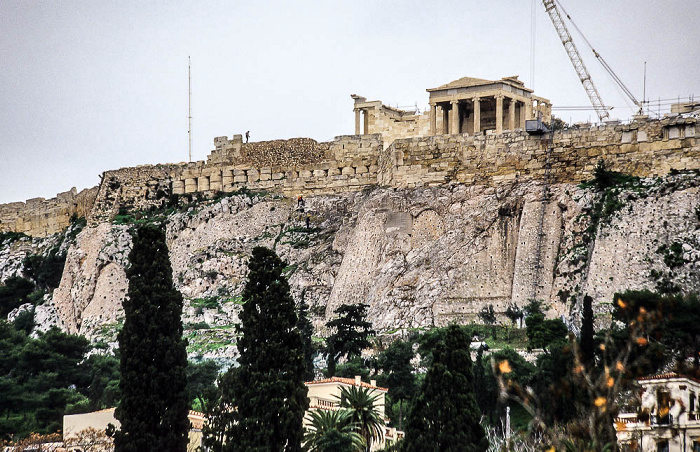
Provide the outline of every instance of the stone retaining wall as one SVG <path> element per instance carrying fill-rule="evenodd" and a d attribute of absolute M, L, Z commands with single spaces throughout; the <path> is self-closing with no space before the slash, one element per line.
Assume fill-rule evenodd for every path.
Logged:
<path fill-rule="evenodd" d="M 544 179 L 547 174 L 550 182 L 578 182 L 590 178 L 599 159 L 604 160 L 608 169 L 635 176 L 661 176 L 673 170 L 700 170 L 700 129 L 695 118 L 677 118 L 638 122 L 632 124 L 599 126 L 583 129 L 572 129 L 536 136 L 518 130 L 501 134 L 444 135 L 396 140 L 385 149 L 381 135 L 338 136 L 331 142 L 319 143 L 307 138 L 242 144 L 241 136 L 215 138 L 215 147 L 207 161 L 179 164 L 142 166 L 105 172 L 96 197 L 94 191 L 78 195 L 73 190 L 48 201 L 40 198 L 23 203 L 0 205 L 0 231 L 20 231 L 33 235 L 47 235 L 66 228 L 69 215 L 90 212 L 89 218 L 91 225 L 110 220 L 123 207 L 140 210 L 162 205 L 170 195 L 201 193 L 207 197 L 219 191 L 230 192 L 242 189 L 277 191 L 287 196 L 334 193 L 359 190 L 374 185 L 408 188 L 443 184 L 453 181 L 468 184 L 496 185 L 520 179 Z"/>

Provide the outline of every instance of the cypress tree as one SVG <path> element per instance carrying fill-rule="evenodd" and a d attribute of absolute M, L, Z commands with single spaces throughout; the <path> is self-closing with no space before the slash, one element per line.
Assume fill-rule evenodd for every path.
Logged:
<path fill-rule="evenodd" d="M 181 315 L 183 303 L 182 296 L 173 286 L 172 273 L 164 232 L 156 226 L 147 225 L 138 228 L 134 236 L 133 248 L 129 255 L 129 267 L 126 272 L 129 280 L 128 294 L 123 304 L 125 313 L 124 326 L 118 337 L 121 357 L 120 362 L 121 380 L 119 385 L 122 396 L 114 416 L 121 422 L 121 429 L 115 433 L 115 452 L 132 452 L 148 450 L 185 451 L 188 443 L 189 420 L 187 416 L 189 408 L 186 386 L 186 342 L 182 337 Z"/>
<path fill-rule="evenodd" d="M 221 396 L 219 404 L 215 409 L 205 433 L 207 445 L 214 451 L 300 451 L 303 434 L 302 420 L 308 405 L 307 390 L 303 381 L 305 369 L 302 337 L 297 328 L 297 316 L 294 302 L 290 294 L 288 282 L 282 274 L 285 264 L 272 250 L 256 246 L 250 259 L 248 280 L 243 292 L 244 305 L 240 318 L 238 349 L 240 354 L 238 361 L 240 366 L 229 370 L 221 379 L 219 385 Z"/>
<path fill-rule="evenodd" d="M 314 369 L 313 356 L 315 351 L 312 337 L 313 333 L 313 326 L 308 317 L 308 311 L 309 307 L 304 298 L 305 293 L 302 293 L 302 300 L 298 307 L 298 315 L 297 328 L 301 334 L 302 340 L 305 366 L 304 381 L 313 381 L 315 374 Z"/>
<path fill-rule="evenodd" d="M 588 365 L 592 364 L 594 356 L 594 319 L 592 305 L 592 298 L 586 294 L 583 299 L 583 306 L 582 321 L 580 337 L 580 341 L 581 357 L 584 364 Z"/>
<path fill-rule="evenodd" d="M 433 361 L 427 373 L 419 395 L 415 401 L 409 417 L 405 441 L 407 451 L 481 452 L 487 450 L 488 446 L 483 429 L 479 423 L 481 417 L 473 391 L 473 379 L 469 346 L 470 338 L 464 329 L 456 325 L 451 325 L 446 332 L 444 340 L 439 342 L 433 354 Z"/>

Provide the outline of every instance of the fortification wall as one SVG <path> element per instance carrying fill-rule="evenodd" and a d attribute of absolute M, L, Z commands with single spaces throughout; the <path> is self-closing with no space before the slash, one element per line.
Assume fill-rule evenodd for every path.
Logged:
<path fill-rule="evenodd" d="M 71 216 L 86 217 L 91 210 L 98 189 L 95 187 L 77 192 L 75 187 L 69 191 L 60 193 L 55 197 L 50 199 L 38 198 L 33 198 L 23 202 L 18 202 L 0 205 L 0 232 L 20 232 L 31 236 L 44 237 L 65 230 L 70 223 Z"/>
<path fill-rule="evenodd" d="M 550 182 L 579 182 L 590 178 L 598 161 L 602 159 L 610 170 L 641 177 L 666 175 L 672 170 L 689 170 L 700 169 L 699 129 L 694 119 L 678 119 L 671 121 L 653 121 L 613 126 L 602 126 L 585 129 L 569 129 L 549 135 L 533 136 L 521 131 L 508 132 L 498 135 L 446 135 L 396 140 L 379 159 L 380 174 L 377 182 L 382 185 L 404 188 L 438 185 L 454 180 L 462 183 L 492 185 L 523 178 L 544 179 L 548 173 Z"/>
<path fill-rule="evenodd" d="M 66 228 L 71 214 L 86 215 L 92 225 L 109 220 L 122 208 L 145 210 L 164 205 L 171 195 L 199 193 L 208 196 L 220 191 L 233 192 L 242 188 L 277 191 L 289 196 L 355 191 L 373 185 L 407 188 L 438 185 L 454 181 L 466 184 L 495 185 L 519 179 L 547 179 L 552 183 L 578 182 L 590 178 L 599 159 L 604 160 L 608 169 L 638 176 L 664 175 L 673 170 L 700 170 L 700 129 L 695 118 L 677 118 L 660 121 L 645 121 L 624 125 L 571 129 L 535 137 L 519 130 L 502 134 L 446 135 L 398 139 L 384 150 L 385 137 L 379 134 L 336 137 L 333 142 L 321 143 L 302 138 L 242 144 L 240 136 L 216 138 L 214 150 L 207 161 L 179 164 L 142 166 L 105 172 L 99 188 L 77 193 L 73 190 L 50 200 L 37 199 L 0 206 L 0 231 L 19 231 L 40 237 Z"/>
<path fill-rule="evenodd" d="M 228 192 L 236 191 L 243 187 L 254 190 L 270 190 L 279 191 L 287 195 L 314 193 L 330 193 L 359 190 L 368 185 L 376 184 L 378 171 L 377 161 L 382 147 L 381 135 L 364 135 L 362 136 L 341 136 L 329 143 L 320 143 L 314 148 L 307 151 L 306 158 L 311 154 L 314 158 L 289 159 L 289 154 L 284 154 L 284 148 L 289 147 L 291 139 L 280 143 L 267 152 L 273 155 L 277 153 L 283 154 L 288 161 L 287 165 L 273 165 L 274 159 L 249 158 L 231 159 L 225 163 L 203 162 L 185 167 L 172 182 L 172 194 L 206 193 L 219 191 Z"/>

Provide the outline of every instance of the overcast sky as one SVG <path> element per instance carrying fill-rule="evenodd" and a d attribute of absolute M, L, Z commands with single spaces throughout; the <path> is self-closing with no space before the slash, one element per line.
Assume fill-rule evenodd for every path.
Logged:
<path fill-rule="evenodd" d="M 252 141 L 306 136 L 323 141 L 354 132 L 351 92 L 394 106 L 428 106 L 426 90 L 465 76 L 494 79 L 516 74 L 539 95 L 560 106 L 585 106 L 590 104 L 540 0 L 394 1 L 389 0 L 315 1 L 194 1 L 1 0 L 0 7 L 0 203 L 54 196 L 58 192 L 97 185 L 102 171 L 136 165 L 187 161 L 188 55 L 192 61 L 193 160 L 204 160 L 213 147 L 213 137 L 250 131 Z M 664 99 L 700 95 L 700 2 L 696 0 L 561 0 L 576 24 L 637 97 L 642 98 L 644 61 L 647 65 L 647 98 Z M 610 116 L 626 120 L 633 111 L 576 32 L 571 31 L 605 103 L 616 107 Z M 558 113 L 566 122 L 597 118 L 592 111 Z M 536 12 L 534 81 L 531 73 L 532 8 Z"/>

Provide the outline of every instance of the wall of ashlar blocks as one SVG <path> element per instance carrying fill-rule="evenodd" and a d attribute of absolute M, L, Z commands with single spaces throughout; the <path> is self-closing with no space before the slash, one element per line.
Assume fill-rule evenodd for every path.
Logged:
<path fill-rule="evenodd" d="M 635 176 L 663 176 L 673 170 L 700 170 L 700 126 L 695 118 L 676 118 L 566 130 L 538 136 L 516 131 L 501 134 L 449 135 L 397 139 L 385 149 L 383 136 L 379 134 L 337 137 L 330 143 L 317 143 L 307 139 L 293 139 L 308 149 L 308 155 L 294 147 L 294 158 L 289 157 L 289 140 L 276 140 L 271 146 L 281 146 L 279 154 L 268 148 L 265 158 L 257 161 L 273 162 L 277 155 L 286 165 L 255 165 L 240 157 L 246 150 L 239 137 L 216 139 L 216 148 L 209 160 L 184 164 L 148 165 L 105 172 L 93 203 L 94 191 L 80 196 L 74 193 L 66 203 L 54 200 L 0 205 L 0 230 L 19 231 L 34 235 L 48 235 L 66 227 L 70 213 L 89 212 L 90 225 L 108 221 L 118 213 L 120 207 L 142 210 L 164 205 L 171 194 L 233 192 L 242 189 L 276 191 L 288 196 L 337 193 L 358 190 L 374 185 L 408 188 L 436 185 L 451 182 L 492 185 L 528 178 L 543 179 L 548 176 L 551 183 L 575 183 L 591 178 L 597 162 L 602 158 L 608 169 Z"/>
<path fill-rule="evenodd" d="M 452 181 L 468 184 L 480 184 L 491 185 L 526 178 L 543 179 L 548 176 L 551 183 L 575 183 L 591 178 L 597 162 L 602 159 L 609 170 L 642 177 L 667 175 L 671 170 L 700 170 L 700 128 L 693 119 L 677 119 L 672 121 L 651 121 L 621 126 L 602 126 L 583 129 L 573 129 L 537 136 L 520 131 L 508 132 L 498 135 L 444 135 L 396 140 L 379 158 L 378 184 L 402 188 L 436 185 Z"/>

